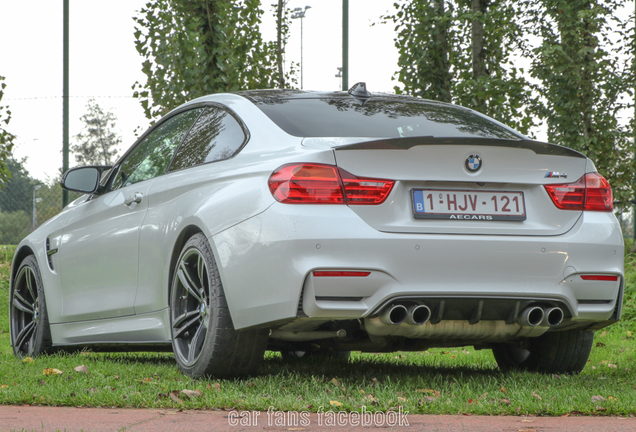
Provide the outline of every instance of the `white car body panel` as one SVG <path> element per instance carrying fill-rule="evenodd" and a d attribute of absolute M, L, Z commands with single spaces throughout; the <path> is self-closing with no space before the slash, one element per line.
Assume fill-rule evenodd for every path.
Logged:
<path fill-rule="evenodd" d="M 66 227 L 59 243 L 59 251 L 56 255 L 61 279 L 63 301 L 60 319 L 50 322 L 69 322 L 134 315 L 134 301 L 137 288 L 139 243 L 140 229 L 148 208 L 148 191 L 155 179 L 135 184 L 83 202 L 79 202 L 74 210 L 65 221 Z M 123 203 L 128 197 L 136 193 L 142 195 L 141 201 L 128 206 Z"/>
<path fill-rule="evenodd" d="M 235 326 L 242 328 L 296 316 L 303 286 L 303 309 L 309 317 L 340 319 L 362 318 L 368 316 L 389 299 L 401 296 L 429 297 L 444 296 L 522 297 L 557 298 L 566 302 L 578 320 L 609 319 L 615 309 L 623 271 L 623 245 L 617 222 L 611 214 L 587 213 L 568 234 L 556 237 L 522 236 L 513 239 L 496 236 L 428 235 L 399 234 L 378 232 L 360 221 L 349 208 L 301 208 L 276 204 L 266 211 L 213 237 L 224 283 L 228 288 L 227 295 Z M 371 278 L 312 278 L 310 271 L 325 270 L 372 270 Z M 619 275 L 619 282 L 589 282 L 573 277 L 581 272 Z M 318 301 L 315 296 L 337 296 L 363 298 L 359 301 Z M 603 300 L 607 303 L 581 306 L 580 300 Z M 241 269 L 248 267 L 253 271 L 246 275 Z M 281 263 L 287 263 L 281 273 Z"/>
<path fill-rule="evenodd" d="M 331 320 L 371 320 L 390 300 L 404 298 L 528 298 L 561 302 L 568 310 L 568 325 L 585 326 L 620 318 L 623 283 L 623 241 L 617 220 L 611 213 L 557 210 L 542 185 L 573 182 L 586 173 L 596 172 L 590 159 L 538 154 L 526 149 L 472 145 L 418 145 L 407 150 L 348 150 L 337 147 L 378 140 L 374 138 L 305 138 L 288 135 L 248 99 L 238 95 L 212 95 L 192 101 L 185 106 L 207 103 L 224 104 L 246 122 L 250 140 L 243 149 L 230 159 L 173 172 L 92 198 L 82 197 L 19 243 L 13 268 L 29 253 L 35 253 L 42 275 L 54 345 L 170 343 L 171 335 L 168 307 L 171 273 L 181 237 L 192 228 L 204 233 L 212 247 L 235 329 L 241 330 L 256 326 L 293 331 Z M 397 180 L 387 201 L 379 206 L 315 205 L 293 205 L 276 202 L 266 183 L 273 171 L 284 164 L 301 162 L 337 165 L 355 175 Z M 485 189 L 524 191 L 529 218 L 522 222 L 414 220 L 410 192 L 413 188 L 473 188 L 477 182 L 486 183 Z M 369 270 L 368 278 L 321 278 L 312 276 L 313 270 Z M 473 176 L 462 169 L 464 158 L 477 151 L 485 161 L 483 170 Z M 579 275 L 587 273 L 618 276 L 618 281 L 582 281 Z M 122 203 L 132 193 L 142 193 L 142 201 L 130 208 Z M 548 171 L 566 171 L 569 178 L 544 178 Z M 398 325 L 391 334 L 417 336 Z M 47 257 L 46 241 L 59 252 Z M 97 207 L 107 210 L 105 219 L 94 214 Z M 507 329 L 501 333 L 513 337 L 518 329 Z"/>

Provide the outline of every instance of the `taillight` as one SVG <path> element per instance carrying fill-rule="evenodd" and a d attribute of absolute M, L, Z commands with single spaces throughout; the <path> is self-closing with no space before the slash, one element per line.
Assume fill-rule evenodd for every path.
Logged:
<path fill-rule="evenodd" d="M 384 202 L 392 189 L 394 182 L 392 181 L 357 177 L 339 168 L 339 173 L 341 177 L 345 191 L 347 205 L 365 204 L 374 205 Z"/>
<path fill-rule="evenodd" d="M 281 203 L 294 204 L 324 204 L 375 205 L 380 204 L 385 201 L 392 189 L 394 181 L 379 179 L 358 177 L 333 165 L 303 163 L 283 165 L 273 172 L 268 181 L 269 188 L 275 199 Z"/>
<path fill-rule="evenodd" d="M 613 196 L 611 188 L 608 182 L 604 177 L 597 173 L 588 173 L 573 183 L 563 184 L 543 185 L 557 208 L 565 210 L 579 210 L 601 211 L 610 212 L 613 208 Z"/>
<path fill-rule="evenodd" d="M 344 204 L 340 178 L 335 166 L 316 164 L 295 164 L 282 166 L 272 173 L 268 182 L 271 193 L 277 201 L 284 203 L 315 204 Z"/>

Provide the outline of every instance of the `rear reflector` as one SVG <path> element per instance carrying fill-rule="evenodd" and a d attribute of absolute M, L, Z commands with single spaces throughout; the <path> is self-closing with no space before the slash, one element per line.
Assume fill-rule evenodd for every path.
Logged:
<path fill-rule="evenodd" d="M 392 189 L 394 181 L 379 179 L 358 177 L 333 165 L 303 163 L 283 165 L 274 171 L 268 181 L 269 188 L 274 198 L 281 203 L 294 204 L 337 204 L 360 205 L 378 205 L 385 201 Z"/>
<path fill-rule="evenodd" d="M 602 281 L 616 281 L 618 280 L 618 276 L 601 275 L 581 275 L 581 279 L 585 280 Z"/>
<path fill-rule="evenodd" d="M 597 173 L 588 173 L 574 183 L 562 184 L 544 185 L 545 188 L 553 202 L 559 209 L 566 210 L 581 210 L 610 212 L 613 208 L 613 196 L 611 188 L 608 182 L 604 177 Z"/>
<path fill-rule="evenodd" d="M 313 273 L 314 277 L 364 277 L 368 276 L 371 272 L 355 271 L 314 271 Z"/>

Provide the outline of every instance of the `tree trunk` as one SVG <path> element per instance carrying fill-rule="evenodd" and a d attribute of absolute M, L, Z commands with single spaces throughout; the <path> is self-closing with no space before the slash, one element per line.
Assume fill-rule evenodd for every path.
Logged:
<path fill-rule="evenodd" d="M 283 53 L 284 49 L 283 42 L 283 22 L 285 2 L 284 0 L 278 0 L 277 9 L 277 47 L 276 58 L 278 73 L 278 84 L 280 89 L 285 89 L 285 82 L 283 62 Z"/>
<path fill-rule="evenodd" d="M 471 37 L 472 35 L 471 47 L 473 74 L 473 79 L 476 83 L 482 76 L 488 75 L 485 63 L 484 34 L 484 15 L 487 11 L 489 0 L 472 0 L 471 5 L 471 9 L 474 16 L 472 20 L 472 26 Z M 481 112 L 485 112 L 485 102 L 483 98 L 477 98 L 475 109 Z"/>
<path fill-rule="evenodd" d="M 451 80 L 448 43 L 449 22 L 443 20 L 445 12 L 444 0 L 435 0 L 433 4 L 439 18 L 439 25 L 435 26 L 434 33 L 435 45 L 439 48 L 436 69 L 440 75 L 436 86 L 438 86 L 439 100 L 450 103 L 451 101 Z"/>

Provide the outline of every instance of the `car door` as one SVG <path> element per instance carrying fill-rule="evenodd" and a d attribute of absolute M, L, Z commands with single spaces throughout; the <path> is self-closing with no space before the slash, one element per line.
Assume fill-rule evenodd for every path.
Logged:
<path fill-rule="evenodd" d="M 200 113 L 200 108 L 175 114 L 162 120 L 122 159 L 114 169 L 105 192 L 76 206 L 69 214 L 59 248 L 60 273 L 62 286 L 62 322 L 69 322 L 126 316 L 134 314 L 134 302 L 138 281 L 138 262 L 140 229 L 148 208 L 147 195 L 156 177 L 165 173 L 176 148 Z"/>

